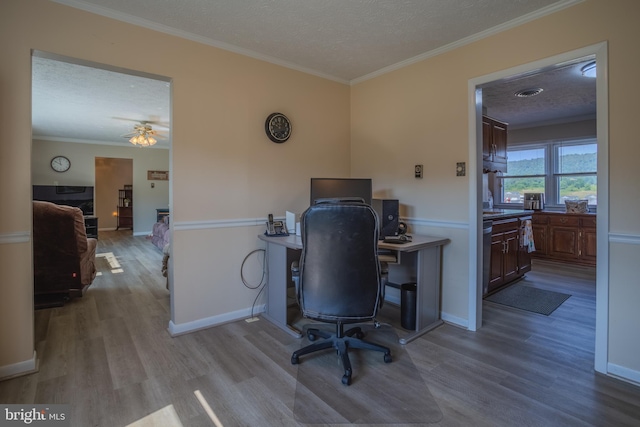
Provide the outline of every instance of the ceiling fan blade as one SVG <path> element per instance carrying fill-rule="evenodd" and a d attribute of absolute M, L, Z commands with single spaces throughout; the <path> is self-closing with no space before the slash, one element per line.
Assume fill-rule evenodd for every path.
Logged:
<path fill-rule="evenodd" d="M 167 122 L 162 121 L 158 120 L 148 120 L 134 119 L 122 117 L 112 117 L 112 119 L 119 120 L 128 121 L 138 123 L 144 126 L 145 125 L 149 124 L 150 125 L 154 125 L 166 128 L 169 128 L 169 123 Z"/>

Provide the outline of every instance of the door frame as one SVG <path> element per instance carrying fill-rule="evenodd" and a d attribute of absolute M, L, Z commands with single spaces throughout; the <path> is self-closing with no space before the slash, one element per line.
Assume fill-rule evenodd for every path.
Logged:
<path fill-rule="evenodd" d="M 597 372 L 607 373 L 608 356 L 609 272 L 609 149 L 608 82 L 608 46 L 607 41 L 586 47 L 474 78 L 468 81 L 469 174 L 469 284 L 468 329 L 474 331 L 480 328 L 482 323 L 482 200 L 480 196 L 482 188 L 482 158 L 481 154 L 482 132 L 482 85 L 516 75 L 538 70 L 581 58 L 595 55 L 597 66 L 596 89 L 596 114 L 598 150 L 597 159 L 598 193 L 596 286 L 596 311 L 594 367 Z"/>

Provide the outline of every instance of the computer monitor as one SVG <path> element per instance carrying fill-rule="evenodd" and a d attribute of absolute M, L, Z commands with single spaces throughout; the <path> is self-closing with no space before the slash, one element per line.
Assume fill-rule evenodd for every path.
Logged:
<path fill-rule="evenodd" d="M 372 180 L 369 178 L 311 178 L 310 195 L 310 204 L 314 205 L 316 200 L 326 198 L 342 198 L 355 197 L 362 198 L 366 204 L 371 205 L 372 199 Z"/>

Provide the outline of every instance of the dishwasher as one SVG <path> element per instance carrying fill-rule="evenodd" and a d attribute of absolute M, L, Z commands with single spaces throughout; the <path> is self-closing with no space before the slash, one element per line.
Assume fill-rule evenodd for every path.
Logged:
<path fill-rule="evenodd" d="M 482 229 L 482 258 L 483 268 L 482 272 L 483 290 L 483 295 L 487 295 L 490 277 L 491 259 L 491 248 L 492 226 L 492 220 L 483 220 Z"/>

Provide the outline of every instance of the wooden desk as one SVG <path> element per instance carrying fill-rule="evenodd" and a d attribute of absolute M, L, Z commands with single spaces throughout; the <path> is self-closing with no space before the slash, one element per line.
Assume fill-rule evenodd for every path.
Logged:
<path fill-rule="evenodd" d="M 389 282 L 399 284 L 413 282 L 417 283 L 416 330 L 399 339 L 401 344 L 406 344 L 443 323 L 440 317 L 441 269 L 442 246 L 450 241 L 446 238 L 417 235 L 412 235 L 414 241 L 402 244 L 392 244 L 379 242 L 378 248 L 395 251 L 397 262 L 389 264 Z M 287 288 L 291 280 L 290 264 L 293 259 L 298 259 L 303 246 L 301 237 L 293 235 L 278 237 L 273 237 L 262 234 L 258 238 L 267 243 L 266 254 L 268 274 L 266 311 L 262 316 L 294 336 L 302 338 L 301 332 L 287 323 Z"/>

